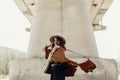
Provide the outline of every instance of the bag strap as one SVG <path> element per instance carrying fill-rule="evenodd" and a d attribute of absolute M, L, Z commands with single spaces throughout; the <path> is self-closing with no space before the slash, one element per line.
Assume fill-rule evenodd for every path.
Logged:
<path fill-rule="evenodd" d="M 91 58 L 92 60 L 92 58 L 95 59 L 100 59 L 97 57 L 90 57 L 90 58 L 88 57 L 80 54 L 76 52 L 69 49 L 65 49 L 68 51 L 72 53 L 74 53 L 79 55 L 83 58 L 87 58 L 89 60 Z"/>
<path fill-rule="evenodd" d="M 68 51 L 79 55 L 84 58 L 88 58 L 89 61 L 89 57 L 85 56 L 82 55 L 69 49 L 65 49 Z"/>

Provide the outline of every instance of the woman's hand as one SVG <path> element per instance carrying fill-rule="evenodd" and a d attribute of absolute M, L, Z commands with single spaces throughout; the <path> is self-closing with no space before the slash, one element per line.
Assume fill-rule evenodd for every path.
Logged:
<path fill-rule="evenodd" d="M 44 46 L 43 51 L 47 50 L 48 48 L 52 46 L 52 44 L 48 45 L 45 45 L 45 48 Z"/>

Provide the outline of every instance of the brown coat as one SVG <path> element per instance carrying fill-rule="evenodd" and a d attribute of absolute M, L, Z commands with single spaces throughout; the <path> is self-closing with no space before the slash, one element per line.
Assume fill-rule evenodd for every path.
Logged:
<path fill-rule="evenodd" d="M 63 63 L 63 62 L 69 62 L 71 65 L 77 65 L 77 63 L 67 58 L 66 58 L 66 56 L 65 56 L 65 49 L 61 47 L 59 48 L 54 52 L 54 55 L 52 57 L 50 61 L 50 62 L 56 62 L 57 63 L 57 62 L 60 62 Z M 48 49 L 48 50 L 46 49 L 47 51 L 45 51 L 47 55 L 49 56 L 48 54 L 50 53 L 47 53 L 51 51 Z M 48 50 L 49 50 L 49 51 Z M 46 58 L 47 59 L 47 58 Z"/>
<path fill-rule="evenodd" d="M 70 65 L 77 66 L 77 63 L 65 57 L 65 49 L 61 47 L 57 49 L 54 53 L 54 54 L 49 62 L 55 62 L 55 63 L 59 62 L 64 63 L 64 62 L 68 62 Z M 48 65 L 50 64 L 48 64 L 45 70 L 45 73 L 47 71 L 50 66 Z M 49 51 L 44 51 L 47 52 L 48 52 Z M 49 53 L 45 53 L 47 54 Z M 47 49 L 46 48 L 46 50 L 47 50 Z"/>

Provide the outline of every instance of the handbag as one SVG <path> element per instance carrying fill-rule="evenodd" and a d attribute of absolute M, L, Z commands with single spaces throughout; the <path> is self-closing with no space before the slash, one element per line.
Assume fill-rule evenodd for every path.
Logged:
<path fill-rule="evenodd" d="M 63 63 L 63 67 L 64 71 L 66 77 L 70 77 L 74 76 L 75 73 L 77 69 L 76 68 L 77 66 L 70 65 L 69 63 Z"/>
<path fill-rule="evenodd" d="M 84 72 L 88 73 L 89 72 L 93 72 L 93 71 L 96 67 L 96 66 L 88 57 L 88 60 L 86 62 L 80 63 L 78 65 Z"/>

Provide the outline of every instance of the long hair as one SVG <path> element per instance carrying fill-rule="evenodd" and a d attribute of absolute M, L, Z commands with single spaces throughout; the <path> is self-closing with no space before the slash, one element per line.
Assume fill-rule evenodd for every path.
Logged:
<path fill-rule="evenodd" d="M 66 50 L 65 44 L 63 40 L 61 38 L 57 37 L 54 37 L 58 39 L 56 40 L 59 41 L 59 46 L 60 46 Z M 52 47 L 52 49 L 55 45 L 54 44 L 54 40 L 53 38 Z"/>

